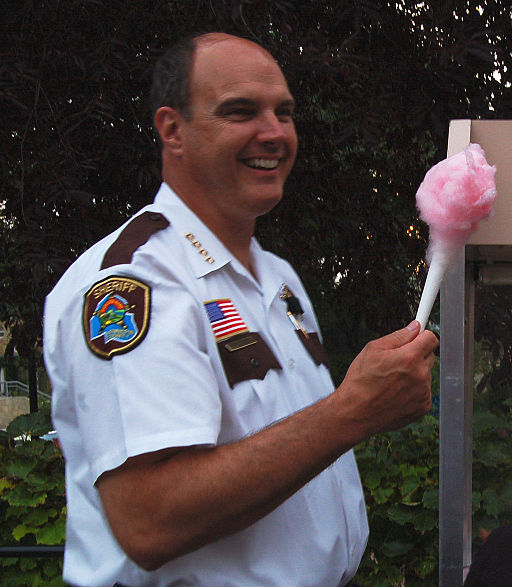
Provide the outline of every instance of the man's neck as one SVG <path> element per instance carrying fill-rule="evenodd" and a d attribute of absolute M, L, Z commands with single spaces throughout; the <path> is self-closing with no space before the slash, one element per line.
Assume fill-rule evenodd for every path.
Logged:
<path fill-rule="evenodd" d="M 210 229 L 231 253 L 236 258 L 250 271 L 250 247 L 255 228 L 255 219 L 221 215 L 215 207 L 207 206 L 208 202 L 204 201 L 199 201 L 181 194 L 178 188 L 167 181 L 166 182 L 191 211 Z"/>
<path fill-rule="evenodd" d="M 200 217 L 205 224 L 217 237 L 224 245 L 242 264 L 247 269 L 251 272 L 250 261 L 250 250 L 251 240 L 254 233 L 255 224 L 254 220 L 250 229 L 246 223 L 232 222 L 220 222 L 216 219 L 211 221 L 207 218 Z"/>

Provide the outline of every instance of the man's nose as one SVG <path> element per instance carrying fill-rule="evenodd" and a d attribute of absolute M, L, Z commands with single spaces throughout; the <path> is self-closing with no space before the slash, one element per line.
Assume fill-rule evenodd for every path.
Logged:
<path fill-rule="evenodd" d="M 258 130 L 258 139 L 262 142 L 276 142 L 284 140 L 287 136 L 286 127 L 286 123 L 282 122 L 274 112 L 262 114 L 260 122 L 260 127 Z"/>

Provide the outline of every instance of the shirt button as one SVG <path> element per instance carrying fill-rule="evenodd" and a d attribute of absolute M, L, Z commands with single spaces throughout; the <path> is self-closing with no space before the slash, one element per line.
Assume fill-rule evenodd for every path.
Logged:
<path fill-rule="evenodd" d="M 293 369 L 295 366 L 295 361 L 292 357 L 290 360 L 289 358 L 288 364 L 291 369 Z"/>
<path fill-rule="evenodd" d="M 259 360 L 253 357 L 250 360 L 250 364 L 255 368 L 259 367 L 260 363 Z"/>

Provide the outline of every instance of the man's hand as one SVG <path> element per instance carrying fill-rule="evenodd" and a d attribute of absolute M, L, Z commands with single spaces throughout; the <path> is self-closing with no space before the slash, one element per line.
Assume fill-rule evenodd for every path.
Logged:
<path fill-rule="evenodd" d="M 351 365 L 344 380 L 337 391 L 348 406 L 349 411 L 362 428 L 363 437 L 376 433 L 398 429 L 419 418 L 429 411 L 431 404 L 431 373 L 434 363 L 434 352 L 440 342 L 431 331 L 420 332 L 420 323 L 414 320 L 409 326 L 367 344 Z"/>

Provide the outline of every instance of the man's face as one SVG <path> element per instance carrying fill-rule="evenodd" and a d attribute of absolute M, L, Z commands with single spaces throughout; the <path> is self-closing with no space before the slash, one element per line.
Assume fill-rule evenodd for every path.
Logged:
<path fill-rule="evenodd" d="M 192 197 L 196 204 L 208 207 L 227 219 L 241 221 L 251 221 L 273 208 L 281 200 L 284 183 L 293 165 L 297 149 L 297 138 L 292 118 L 294 103 L 281 70 L 270 55 L 256 45 L 240 39 L 229 39 L 197 48 L 190 83 L 191 118 L 182 124 L 183 162 L 190 180 L 188 199 Z"/>

